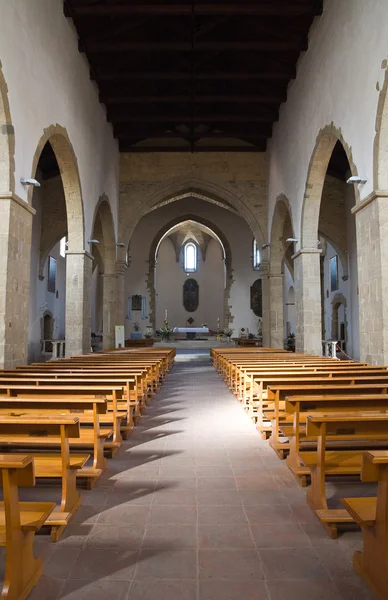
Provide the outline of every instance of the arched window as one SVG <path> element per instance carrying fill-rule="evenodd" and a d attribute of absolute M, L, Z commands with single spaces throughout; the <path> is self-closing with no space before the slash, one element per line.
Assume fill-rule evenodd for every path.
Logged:
<path fill-rule="evenodd" d="M 259 269 L 260 267 L 260 252 L 256 239 L 254 239 L 253 244 L 253 254 L 252 259 L 253 265 L 253 269 Z"/>
<path fill-rule="evenodd" d="M 197 272 L 197 249 L 196 245 L 192 242 L 187 242 L 184 247 L 184 268 L 185 272 Z"/>

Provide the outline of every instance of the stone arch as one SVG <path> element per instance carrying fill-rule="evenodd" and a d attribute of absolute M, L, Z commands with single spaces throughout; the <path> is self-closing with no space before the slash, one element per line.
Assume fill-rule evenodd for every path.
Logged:
<path fill-rule="evenodd" d="M 334 148 L 338 140 L 342 145 L 347 157 L 352 177 L 357 174 L 357 170 L 352 158 L 351 148 L 346 143 L 342 135 L 341 130 L 336 128 L 332 122 L 330 125 L 322 129 L 318 134 L 308 169 L 302 211 L 300 247 L 304 249 L 316 249 L 317 247 L 319 218 L 323 187 L 329 162 Z M 359 191 L 356 185 L 355 188 L 356 204 L 359 200 Z"/>
<path fill-rule="evenodd" d="M 12 122 L 8 97 L 8 89 L 2 69 L 2 65 L 0 61 L 0 188 L 1 192 L 15 192 L 15 161 L 14 157 L 15 147 L 15 137 Z"/>
<path fill-rule="evenodd" d="M 100 246 L 96 249 L 104 263 L 104 273 L 115 273 L 116 255 L 116 241 L 113 216 L 108 196 L 104 193 L 99 199 L 95 209 L 93 220 L 92 235 L 93 238 L 96 226 L 96 221 L 99 220 L 100 230 L 103 239 L 98 241 L 100 241 Z"/>
<path fill-rule="evenodd" d="M 154 329 L 156 326 L 156 301 L 155 278 L 156 255 L 157 249 L 162 239 L 169 230 L 183 221 L 191 220 L 201 224 L 214 232 L 221 242 L 223 248 L 226 273 L 226 283 L 224 293 L 224 303 L 223 328 L 227 328 L 232 320 L 233 322 L 233 317 L 230 313 L 229 301 L 231 288 L 233 281 L 232 254 L 230 245 L 225 235 L 216 225 L 204 218 L 191 214 L 187 214 L 173 219 L 159 230 L 151 242 L 149 254 L 149 270 L 147 278 L 147 286 L 150 296 L 150 302 L 149 319 Z"/>
<path fill-rule="evenodd" d="M 52 352 L 52 343 L 45 344 L 45 340 L 53 339 L 54 330 L 55 326 L 55 320 L 51 311 L 46 309 L 43 313 L 41 319 L 41 341 L 42 353 L 48 352 Z M 51 332 L 47 331 L 49 326 L 50 331 Z"/>
<path fill-rule="evenodd" d="M 293 237 L 294 231 L 291 207 L 287 198 L 283 194 L 278 196 L 273 213 L 271 230 L 270 245 L 270 273 L 279 274 L 282 270 L 282 266 L 283 260 L 286 260 L 286 255 L 289 248 L 292 250 L 293 247 L 292 242 L 287 243 L 284 238 L 284 233 L 287 223 L 287 219 L 289 219 L 291 226 L 291 233 L 290 237 Z M 290 263 L 287 259 L 287 265 Z M 292 268 L 292 263 L 289 268 Z"/>
<path fill-rule="evenodd" d="M 374 162 L 373 166 L 374 186 L 374 190 L 388 190 L 388 69 L 386 68 L 383 86 L 380 92 L 377 110 L 375 126 L 376 135 L 374 141 L 374 149 L 373 154 Z"/>
<path fill-rule="evenodd" d="M 35 177 L 40 156 L 46 143 L 49 142 L 52 147 L 55 154 L 60 171 L 64 191 L 66 206 L 68 233 L 68 251 L 73 252 L 82 252 L 85 248 L 85 239 L 84 216 L 83 201 L 77 159 L 66 129 L 57 124 L 52 125 L 45 129 L 43 134 L 38 143 L 33 159 L 31 172 L 33 177 Z M 31 205 L 33 191 L 30 187 L 28 200 Z"/>
<path fill-rule="evenodd" d="M 331 302 L 332 306 L 332 310 L 331 331 L 331 338 L 335 340 L 338 336 L 338 311 L 340 306 L 343 305 L 345 312 L 345 335 L 347 338 L 347 314 L 346 316 L 347 301 L 345 297 L 342 293 L 336 293 Z"/>
<path fill-rule="evenodd" d="M 210 182 L 201 179 L 189 178 L 176 180 L 165 186 L 161 187 L 154 192 L 144 197 L 142 196 L 141 204 L 138 204 L 136 211 L 131 211 L 132 214 L 125 218 L 121 219 L 124 229 L 121 237 L 126 244 L 129 243 L 133 231 L 140 219 L 152 210 L 159 208 L 164 205 L 186 198 L 191 197 L 197 198 L 219 206 L 243 217 L 251 229 L 260 246 L 265 243 L 263 232 L 260 225 L 249 208 L 244 204 L 243 200 L 225 188 Z"/>

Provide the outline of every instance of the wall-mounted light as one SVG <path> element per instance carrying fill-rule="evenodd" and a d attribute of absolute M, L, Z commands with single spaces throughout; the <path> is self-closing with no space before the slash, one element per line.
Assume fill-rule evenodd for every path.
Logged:
<path fill-rule="evenodd" d="M 125 243 L 121 242 L 117 242 L 116 245 L 118 247 L 124 247 L 126 246 Z"/>
<path fill-rule="evenodd" d="M 347 179 L 346 183 L 349 184 L 364 184 L 367 182 L 367 178 L 359 176 L 351 176 L 351 177 Z"/>
<path fill-rule="evenodd" d="M 87 241 L 89 242 L 87 243 L 92 244 L 97 244 L 101 243 L 98 241 L 100 240 L 92 239 Z"/>
<path fill-rule="evenodd" d="M 286 242 L 293 242 L 295 243 L 299 241 L 298 239 L 294 238 L 287 238 Z"/>
<path fill-rule="evenodd" d="M 40 187 L 41 184 L 35 179 L 33 178 L 21 178 L 20 181 L 22 184 L 23 185 L 31 185 L 35 187 Z"/>
<path fill-rule="evenodd" d="M 262 249 L 266 249 L 266 248 L 270 247 L 270 243 L 264 243 L 266 244 L 262 244 L 261 247 Z"/>

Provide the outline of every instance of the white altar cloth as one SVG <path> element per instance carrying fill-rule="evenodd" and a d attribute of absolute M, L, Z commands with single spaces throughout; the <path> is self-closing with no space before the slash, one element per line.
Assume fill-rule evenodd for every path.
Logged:
<path fill-rule="evenodd" d="M 209 329 L 205 327 L 196 327 L 198 328 L 192 327 L 194 328 L 186 327 L 174 327 L 173 332 L 174 333 L 209 333 Z"/>

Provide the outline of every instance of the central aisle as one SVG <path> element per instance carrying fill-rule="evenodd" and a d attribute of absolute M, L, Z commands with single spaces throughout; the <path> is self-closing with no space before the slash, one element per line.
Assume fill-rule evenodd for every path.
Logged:
<path fill-rule="evenodd" d="M 264 441 L 211 365 L 209 355 L 192 354 L 178 353 L 175 365 L 130 438 L 115 457 L 94 490 L 83 493 L 83 503 L 64 538 L 55 546 L 45 539 L 38 540 L 40 552 L 45 554 L 45 575 L 31 596 L 36 600 L 186 600 L 351 600 L 364 600 L 373 598 L 352 570 L 351 559 L 355 544 L 360 545 L 360 533 L 346 534 L 337 541 L 329 539 L 306 505 L 303 493 L 286 468 Z"/>

